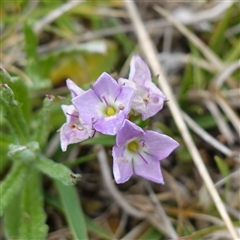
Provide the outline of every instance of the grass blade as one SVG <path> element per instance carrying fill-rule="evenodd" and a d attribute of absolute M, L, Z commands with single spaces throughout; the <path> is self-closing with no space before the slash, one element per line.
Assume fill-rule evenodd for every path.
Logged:
<path fill-rule="evenodd" d="M 55 184 L 58 191 L 60 195 L 61 201 L 64 208 L 65 215 L 73 236 L 73 239 L 82 239 L 86 240 L 88 239 L 85 221 L 84 219 L 84 215 L 82 211 L 82 210 L 76 190 L 73 186 L 66 186 L 61 183 L 62 182 L 56 181 L 55 180 Z"/>

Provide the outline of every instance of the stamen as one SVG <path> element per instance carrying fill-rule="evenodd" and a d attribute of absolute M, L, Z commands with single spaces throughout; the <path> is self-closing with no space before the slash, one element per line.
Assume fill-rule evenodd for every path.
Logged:
<path fill-rule="evenodd" d="M 144 140 L 140 140 L 139 142 L 141 146 L 142 147 L 146 147 L 146 142 Z"/>
<path fill-rule="evenodd" d="M 107 100 L 104 95 L 103 97 L 102 95 L 102 98 L 107 106 L 108 108 L 109 106 L 109 105 Z"/>
<path fill-rule="evenodd" d="M 143 101 L 145 102 L 146 105 L 148 103 L 150 99 L 149 96 L 144 98 L 143 97 Z"/>
<path fill-rule="evenodd" d="M 125 108 L 123 104 L 120 104 L 118 107 L 119 110 L 124 110 L 124 108 Z"/>
<path fill-rule="evenodd" d="M 137 152 L 138 154 L 146 164 L 149 164 L 145 158 L 139 153 L 141 152 Z"/>

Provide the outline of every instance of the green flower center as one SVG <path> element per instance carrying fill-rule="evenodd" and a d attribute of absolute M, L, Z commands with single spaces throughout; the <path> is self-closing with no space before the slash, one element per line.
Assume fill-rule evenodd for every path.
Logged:
<path fill-rule="evenodd" d="M 129 143 L 128 142 L 127 149 L 132 152 L 137 152 L 139 149 L 139 143 L 138 142 L 134 140 L 135 141 L 133 141 Z"/>
<path fill-rule="evenodd" d="M 108 116 L 112 116 L 116 114 L 116 109 L 114 107 L 110 106 L 108 106 L 105 111 L 105 114 Z"/>

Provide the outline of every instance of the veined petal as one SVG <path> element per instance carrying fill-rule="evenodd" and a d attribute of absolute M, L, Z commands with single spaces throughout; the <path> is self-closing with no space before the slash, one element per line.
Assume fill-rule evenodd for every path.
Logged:
<path fill-rule="evenodd" d="M 114 146 L 112 151 L 113 161 L 113 172 L 116 183 L 123 183 L 127 181 L 133 174 L 132 164 L 131 159 L 125 159 L 123 156 L 123 149 L 116 146 Z"/>
<path fill-rule="evenodd" d="M 73 98 L 82 94 L 83 92 L 84 94 L 84 90 L 82 89 L 78 86 L 77 85 L 77 84 L 70 79 L 69 78 L 66 80 L 66 84 L 71 93 L 72 97 Z"/>
<path fill-rule="evenodd" d="M 113 99 L 114 99 L 119 95 L 121 88 L 118 84 L 108 73 L 104 72 L 105 73 L 102 73 L 93 86 L 93 89 L 97 95 L 101 98 L 103 96 L 107 98 L 109 97 Z"/>
<path fill-rule="evenodd" d="M 92 89 L 89 89 L 89 90 L 83 93 L 83 94 L 72 99 L 72 101 L 75 107 L 77 108 L 82 119 L 86 124 L 91 125 L 96 117 L 99 117 L 100 115 L 98 110 L 101 108 L 102 103 L 101 101 Z"/>
<path fill-rule="evenodd" d="M 146 152 L 152 155 L 155 159 L 160 160 L 164 159 L 169 156 L 169 155 L 173 150 L 179 146 L 179 145 L 180 144 L 170 137 L 163 134 L 158 133 L 154 131 L 152 131 L 148 130 L 144 132 L 146 133 L 142 138 L 146 143 Z"/>
<path fill-rule="evenodd" d="M 128 120 L 125 120 L 116 137 L 116 144 L 117 146 L 121 146 L 125 145 L 128 141 L 134 138 L 136 138 L 145 134 L 145 132 L 139 127 L 135 124 Z"/>
<path fill-rule="evenodd" d="M 151 81 L 151 73 L 147 65 L 140 56 L 136 55 L 132 57 L 130 64 L 130 68 L 129 79 L 133 81 L 138 85 L 143 85 L 143 83 L 147 81 Z"/>
<path fill-rule="evenodd" d="M 157 161 L 148 161 L 148 164 L 144 163 L 140 164 L 137 162 L 141 160 L 141 159 L 135 161 L 135 158 L 134 160 L 134 168 L 133 166 L 134 172 L 135 174 L 140 176 L 157 183 L 164 184 L 164 182 L 162 174 L 160 167 L 160 163 Z M 140 158 L 140 156 L 138 157 Z"/>

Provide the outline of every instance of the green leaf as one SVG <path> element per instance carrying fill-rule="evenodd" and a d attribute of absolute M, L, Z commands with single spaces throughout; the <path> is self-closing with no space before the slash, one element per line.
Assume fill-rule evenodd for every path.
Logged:
<path fill-rule="evenodd" d="M 217 24 L 217 25 L 214 30 L 211 34 L 211 37 L 209 43 L 210 48 L 216 52 L 221 54 L 222 52 L 225 35 L 224 34 L 225 30 L 229 27 L 229 22 L 233 12 L 234 8 L 229 8 L 225 13 L 222 19 Z"/>
<path fill-rule="evenodd" d="M 102 136 L 97 136 L 93 138 L 90 138 L 82 143 L 83 144 L 95 145 L 96 144 L 102 144 L 104 146 L 113 146 L 115 143 L 115 138 L 114 136 L 100 135 Z"/>
<path fill-rule="evenodd" d="M 25 46 L 25 50 L 27 61 L 26 70 L 27 74 L 31 79 L 34 83 L 36 81 L 35 76 L 37 75 L 38 69 L 38 56 L 37 51 L 38 41 L 36 36 L 34 32 L 33 31 L 32 24 L 28 21 L 24 23 L 24 28 Z"/>
<path fill-rule="evenodd" d="M 37 152 L 39 152 L 39 146 L 38 142 L 32 141 L 34 142 L 30 142 L 25 146 L 12 144 L 9 146 L 10 152 L 9 150 L 8 155 L 12 160 L 22 162 L 26 162 L 28 163 L 36 160 L 37 158 Z"/>
<path fill-rule="evenodd" d="M 73 239 L 82 239 L 86 240 L 88 239 L 86 225 L 84 218 L 84 216 L 76 190 L 73 186 L 66 186 L 62 184 L 58 181 L 55 181 L 55 184 L 60 195 L 61 200 L 64 210 L 67 221 L 72 233 L 73 237 Z"/>
<path fill-rule="evenodd" d="M 22 110 L 19 104 L 15 99 L 14 97 L 14 93 L 11 88 L 9 88 L 7 84 L 1 84 L 0 89 L 0 103 L 4 114 L 6 119 L 7 119 L 13 133 L 18 141 L 24 144 L 26 143 L 29 136 L 29 129 L 25 120 L 23 116 Z"/>
<path fill-rule="evenodd" d="M 96 156 L 96 154 L 92 153 L 94 154 L 91 154 L 85 155 L 74 160 L 68 161 L 63 162 L 64 165 L 70 167 L 80 164 L 93 160 Z"/>
<path fill-rule="evenodd" d="M 38 40 L 33 30 L 33 25 L 30 21 L 26 21 L 24 27 L 25 47 L 26 57 L 27 61 L 26 68 L 26 72 L 28 76 L 29 76 L 33 83 L 33 88 L 36 89 L 40 89 L 48 87 L 51 85 L 49 80 L 42 77 L 40 73 L 42 72 L 38 69 L 40 69 L 41 63 L 40 65 L 39 57 L 37 52 Z"/>
<path fill-rule="evenodd" d="M 31 103 L 29 91 L 28 87 L 24 81 L 20 78 L 18 77 L 14 77 L 12 78 L 13 82 L 12 83 L 8 83 L 9 87 L 13 90 L 15 97 L 15 99 L 19 102 L 24 118 L 27 122 L 29 122 L 31 117 Z"/>
<path fill-rule="evenodd" d="M 48 231 L 48 227 L 45 223 L 46 217 L 44 210 L 44 205 L 41 186 L 41 179 L 39 174 L 36 170 L 32 169 L 31 170 L 22 193 L 21 199 L 22 217 L 21 215 L 20 232 L 19 239 L 24 240 L 35 239 L 42 240 L 46 239 L 46 236 Z"/>
<path fill-rule="evenodd" d="M 0 211 L 0 215 L 1 217 L 5 208 L 16 195 L 21 189 L 23 184 L 25 181 L 28 171 L 26 166 L 23 162 L 19 161 L 15 161 L 10 171 L 7 175 L 5 179 L 0 183 L 1 197 Z"/>
<path fill-rule="evenodd" d="M 161 233 L 154 228 L 153 227 L 149 227 L 144 233 L 144 234 L 140 236 L 139 240 L 157 240 L 161 239 L 162 235 Z"/>
<path fill-rule="evenodd" d="M 39 111 L 39 116 L 37 120 L 38 122 L 38 126 L 36 130 L 36 134 L 34 138 L 35 139 L 39 142 L 41 148 L 44 148 L 48 139 L 49 134 L 50 130 L 50 116 L 52 104 L 54 97 L 50 95 L 47 95 L 45 99 L 44 98 L 43 106 L 40 112 Z"/>
<path fill-rule="evenodd" d="M 2 83 L 8 83 L 12 82 L 12 79 L 8 72 L 2 67 L 0 67 L 0 83 L 4 84 Z"/>
<path fill-rule="evenodd" d="M 92 219 L 85 215 L 84 217 L 87 229 L 96 236 L 102 239 L 113 239 L 113 235 L 112 233 L 107 231 L 100 226 L 96 223 Z M 64 209 L 61 202 L 60 203 L 56 196 L 52 197 L 53 196 L 45 196 L 45 198 L 47 202 L 48 203 L 60 212 L 63 213 L 64 213 Z"/>
<path fill-rule="evenodd" d="M 181 81 L 180 90 L 179 96 L 180 98 L 184 96 L 188 91 L 191 87 L 192 83 L 192 78 L 193 74 L 192 67 L 190 63 L 188 63 L 185 68 L 184 71 L 183 78 L 182 78 L 183 80 Z"/>
<path fill-rule="evenodd" d="M 219 170 L 222 176 L 222 177 L 226 177 L 229 176 L 230 172 L 228 164 L 222 159 L 220 157 L 216 156 L 215 155 L 214 160 L 215 160 Z"/>
<path fill-rule="evenodd" d="M 42 172 L 52 178 L 61 181 L 63 184 L 68 185 L 72 185 L 76 183 L 76 181 L 80 180 L 81 179 L 81 175 L 72 173 L 72 171 L 68 168 L 62 164 L 58 163 L 55 162 L 50 159 L 49 159 L 44 156 L 39 154 L 38 159 L 35 163 L 35 167 Z"/>
<path fill-rule="evenodd" d="M 2 84 L 6 84 L 11 88 L 14 93 L 15 100 L 16 100 L 21 104 L 21 108 L 23 113 L 24 118 L 28 121 L 30 120 L 31 107 L 31 103 L 29 93 L 28 87 L 24 81 L 21 78 L 17 77 L 11 77 L 8 73 L 4 68 L 0 68 L 0 77 L 1 81 L 0 81 Z"/>
<path fill-rule="evenodd" d="M 239 39 L 235 39 L 237 40 L 233 43 L 233 45 L 229 50 L 223 57 L 225 61 L 231 63 L 231 62 L 236 60 L 240 58 L 240 48 Z"/>
<path fill-rule="evenodd" d="M 0 157 L 0 173 L 4 171 L 6 166 L 9 164 L 10 160 L 7 155 L 7 154 L 9 150 L 9 145 L 13 143 L 14 143 L 15 140 L 14 137 L 9 134 L 8 134 L 1 132 L 0 143 Z"/>
<path fill-rule="evenodd" d="M 193 78 L 194 87 L 197 89 L 204 89 L 205 85 L 205 79 L 207 78 L 205 78 L 203 70 L 198 66 L 197 65 L 193 65 L 193 74 L 192 78 Z M 190 44 L 191 51 L 194 57 L 196 57 L 196 59 L 201 57 L 201 54 L 200 54 L 198 49 L 192 44 Z"/>
<path fill-rule="evenodd" d="M 4 217 L 4 232 L 8 240 L 9 239 L 18 239 L 19 233 L 19 228 L 21 217 L 20 200 L 19 202 L 20 196 L 20 194 L 19 194 L 14 198 L 12 200 L 8 205 L 5 210 Z"/>

